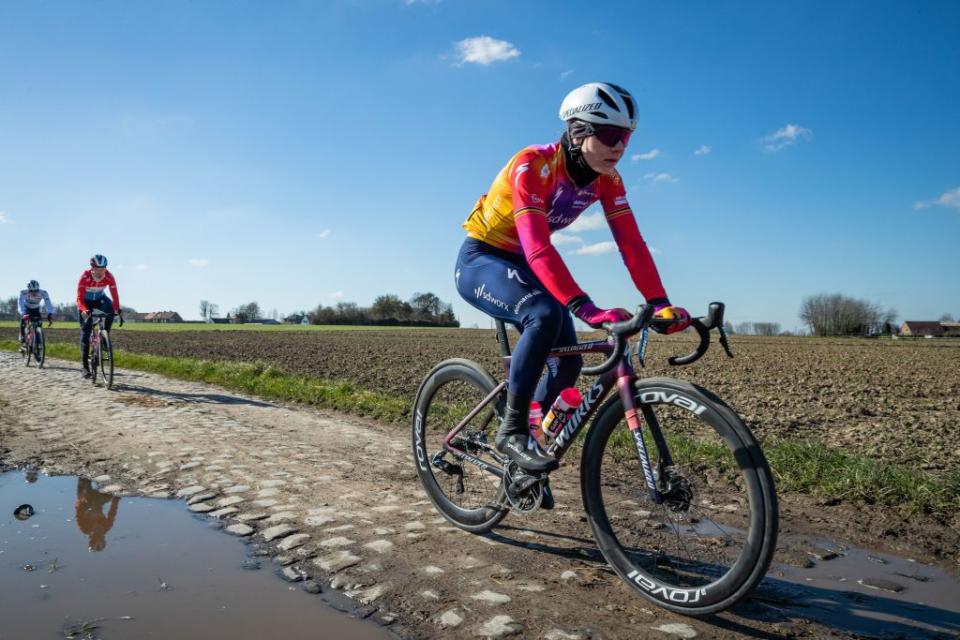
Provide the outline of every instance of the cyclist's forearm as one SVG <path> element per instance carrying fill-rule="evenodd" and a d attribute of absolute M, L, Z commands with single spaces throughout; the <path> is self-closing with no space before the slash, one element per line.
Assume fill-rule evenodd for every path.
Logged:
<path fill-rule="evenodd" d="M 608 218 L 610 228 L 632 280 L 637 288 L 643 295 L 647 301 L 660 298 L 667 298 L 657 267 L 649 250 L 639 231 L 634 216 L 629 211 L 624 215 Z"/>

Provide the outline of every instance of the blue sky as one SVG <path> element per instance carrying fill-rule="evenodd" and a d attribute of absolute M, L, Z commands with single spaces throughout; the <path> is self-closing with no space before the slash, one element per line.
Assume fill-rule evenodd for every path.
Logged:
<path fill-rule="evenodd" d="M 900 320 L 960 315 L 960 37 L 960 4 L 953 2 L 639 2 L 605 3 L 368 0 L 349 2 L 41 2 L 0 4 L 0 236 L 6 268 L 0 272 L 0 295 L 7 297 L 37 277 L 58 303 L 73 299 L 76 280 L 92 252 L 108 255 L 125 304 L 142 311 L 172 309 L 196 318 L 201 298 L 218 303 L 222 312 L 251 300 L 283 312 L 346 300 L 368 305 L 377 294 L 431 291 L 453 304 L 465 326 L 489 324 L 456 294 L 451 273 L 469 209 L 513 153 L 526 145 L 553 141 L 562 130 L 556 112 L 565 93 L 582 83 L 606 79 L 631 89 L 640 104 L 640 124 L 620 167 L 635 214 L 673 301 L 699 313 L 711 299 L 726 300 L 731 321 L 772 321 L 792 330 L 804 295 L 839 292 L 898 309 Z M 601 305 L 632 307 L 640 301 L 604 226 L 569 230 L 558 247 L 581 286 Z"/>

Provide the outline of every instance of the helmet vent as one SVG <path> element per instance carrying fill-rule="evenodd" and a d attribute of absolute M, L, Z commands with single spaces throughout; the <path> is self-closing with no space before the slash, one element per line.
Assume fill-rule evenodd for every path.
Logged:
<path fill-rule="evenodd" d="M 633 121 L 635 110 L 633 101 L 629 95 L 622 95 L 622 96 L 627 107 L 628 113 L 628 117 Z"/>
<path fill-rule="evenodd" d="M 597 111 L 592 111 L 594 112 L 590 112 L 593 116 L 605 119 L 609 119 L 609 117 L 604 113 Z"/>
<path fill-rule="evenodd" d="M 602 89 L 598 89 L 598 94 L 601 99 L 606 103 L 606 105 L 615 111 L 620 111 L 616 104 L 612 97 L 606 92 Z"/>

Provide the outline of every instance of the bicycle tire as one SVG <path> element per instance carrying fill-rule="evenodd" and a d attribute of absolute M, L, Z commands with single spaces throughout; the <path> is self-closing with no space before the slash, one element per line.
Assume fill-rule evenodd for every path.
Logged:
<path fill-rule="evenodd" d="M 36 344 L 35 349 L 34 357 L 38 364 L 38 368 L 43 368 L 45 360 L 45 339 L 43 335 L 42 328 L 38 326 L 37 332 L 34 339 Z"/>
<path fill-rule="evenodd" d="M 90 350 L 90 362 L 89 362 L 91 377 L 91 383 L 96 386 L 97 382 L 97 377 L 100 366 L 100 338 L 99 331 L 97 331 L 96 341 L 91 335 L 91 342 L 93 343 Z"/>
<path fill-rule="evenodd" d="M 696 479 L 697 472 L 680 470 L 688 512 L 685 528 L 674 522 L 668 525 L 650 520 L 652 512 L 642 508 L 670 510 L 670 506 L 633 503 L 639 508 L 633 517 L 646 517 L 650 527 L 639 527 L 635 524 L 624 525 L 623 538 L 638 539 L 638 547 L 635 551 L 622 544 L 615 532 L 603 493 L 637 496 L 610 485 L 627 476 L 612 477 L 617 455 L 626 460 L 623 450 L 614 455 L 615 443 L 605 452 L 617 427 L 626 428 L 623 406 L 617 397 L 611 398 L 599 412 L 589 433 L 582 453 L 581 480 L 582 499 L 599 548 L 616 573 L 643 597 L 668 610 L 691 616 L 707 615 L 729 608 L 747 596 L 764 577 L 775 552 L 778 522 L 778 508 L 773 479 L 761 448 L 748 428 L 730 407 L 706 389 L 686 382 L 667 378 L 652 378 L 639 381 L 634 388 L 638 406 L 649 423 L 649 413 L 663 405 L 661 412 L 711 428 L 716 439 L 727 447 L 731 474 L 737 473 L 745 490 L 748 508 L 735 515 L 748 525 L 743 531 L 721 520 L 734 515 L 720 513 L 727 505 L 709 513 L 709 524 L 688 514 L 719 507 L 701 499 L 700 486 L 683 477 L 684 472 Z M 715 554 L 708 562 L 687 560 L 639 548 L 658 536 L 665 540 L 675 538 L 679 547 L 702 547 L 704 555 Z M 725 534 L 744 538 L 743 550 L 726 548 L 729 541 L 713 534 L 715 544 L 710 544 L 711 534 L 696 532 L 702 526 L 710 526 Z M 644 490 L 641 495 L 648 496 L 635 449 L 633 455 L 633 474 Z M 602 473 L 605 459 L 608 468 L 605 491 Z M 723 562 L 734 553 L 738 554 L 728 568 Z M 671 430 L 668 424 L 661 430 L 669 440 Z M 709 462 L 701 464 L 707 474 L 713 472 Z M 714 482 L 723 490 L 733 483 Z M 664 579 L 663 575 L 674 576 L 674 583 Z M 634 436 L 627 429 L 631 444 Z M 640 431 L 650 430 L 645 423 Z M 675 447 L 668 446 L 673 456 Z"/>
<path fill-rule="evenodd" d="M 503 502 L 503 484 L 501 478 L 493 500 L 485 501 L 473 508 L 465 508 L 449 497 L 441 485 L 441 481 L 450 481 L 442 471 L 440 481 L 434 471 L 440 468 L 433 463 L 435 452 L 428 441 L 433 427 L 433 434 L 445 435 L 455 426 L 456 421 L 435 425 L 440 422 L 441 409 L 435 405 L 437 416 L 432 421 L 431 406 L 440 390 L 446 385 L 452 383 L 464 383 L 479 392 L 478 396 L 482 399 L 491 393 L 497 384 L 491 375 L 475 362 L 463 359 L 450 359 L 437 364 L 425 378 L 419 387 L 413 407 L 412 432 L 412 442 L 414 462 L 420 482 L 431 501 L 444 518 L 460 528 L 473 533 L 483 533 L 489 531 L 502 521 L 509 511 Z M 479 476 L 480 493 L 485 497 L 494 493 L 492 474 L 473 466 L 468 462 L 460 468 L 459 488 L 463 492 L 463 478 L 466 471 L 475 469 Z"/>
<path fill-rule="evenodd" d="M 112 343 L 108 332 L 105 330 L 101 332 L 100 357 L 100 367 L 102 376 L 106 389 L 111 389 L 114 381 L 114 364 L 112 347 Z"/>

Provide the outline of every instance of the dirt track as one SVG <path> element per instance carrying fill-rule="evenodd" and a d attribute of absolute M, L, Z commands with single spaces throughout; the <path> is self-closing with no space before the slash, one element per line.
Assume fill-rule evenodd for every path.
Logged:
<path fill-rule="evenodd" d="M 580 502 L 575 464 L 565 466 L 554 479 L 558 508 L 522 519 L 511 514 L 497 533 L 483 538 L 459 531 L 440 519 L 419 488 L 411 465 L 408 432 L 346 416 L 278 405 L 214 388 L 131 371 L 119 372 L 117 390 L 109 392 L 80 379 L 77 365 L 49 359 L 47 370 L 25 369 L 16 354 L 0 353 L 0 467 L 35 463 L 49 473 L 75 473 L 99 479 L 102 491 L 186 499 L 193 510 L 220 518 L 239 535 L 251 528 L 251 544 L 268 546 L 294 568 L 348 593 L 362 606 L 360 613 L 391 622 L 399 635 L 413 637 L 471 637 L 496 634 L 497 627 L 533 638 L 638 638 L 703 637 L 846 637 L 874 630 L 855 615 L 854 610 L 893 611 L 906 594 L 871 593 L 836 583 L 802 587 L 777 577 L 803 569 L 775 568 L 751 602 L 710 620 L 690 620 L 648 606 L 607 569 L 593 545 Z M 793 499 L 782 504 L 781 551 L 777 561 L 797 566 L 811 565 L 812 535 L 864 544 L 924 560 L 957 543 L 957 532 L 935 531 L 875 513 L 827 507 Z M 921 613 L 900 615 L 935 623 L 936 628 L 960 632 L 960 612 L 927 606 Z M 882 626 L 904 635 L 923 634 L 920 621 Z M 826 599 L 832 606 L 813 605 Z"/>

